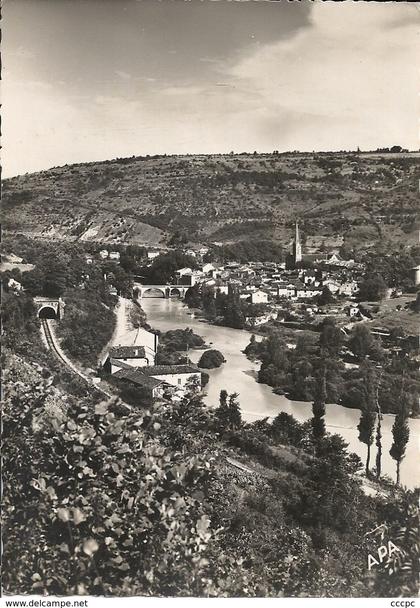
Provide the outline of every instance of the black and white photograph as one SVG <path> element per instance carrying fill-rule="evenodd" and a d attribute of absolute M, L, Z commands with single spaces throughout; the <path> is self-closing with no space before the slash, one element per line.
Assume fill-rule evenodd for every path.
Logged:
<path fill-rule="evenodd" d="M 396 608 L 414 608 L 419 591 L 420 387 L 420 219 L 419 60 L 420 6 L 414 2 L 243 0 L 2 0 L 1 366 L 2 370 L 2 608 L 96 608 L 100 605 L 137 607 L 150 600 L 168 602 L 225 598 L 236 606 L 250 598 L 275 598 L 287 607 L 298 597 L 306 606 L 340 598 Z"/>

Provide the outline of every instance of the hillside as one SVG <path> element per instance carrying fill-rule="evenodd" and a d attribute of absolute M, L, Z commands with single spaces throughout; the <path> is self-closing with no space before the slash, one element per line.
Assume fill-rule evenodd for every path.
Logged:
<path fill-rule="evenodd" d="M 188 396 L 182 403 L 156 404 L 152 409 L 123 408 L 117 397 L 104 402 L 93 388 L 81 395 L 78 381 L 59 387 L 51 370 L 7 352 L 5 356 L 4 467 L 3 525 L 5 577 L 2 585 L 6 594 L 142 596 L 244 597 L 368 597 L 414 596 L 417 589 L 416 494 L 393 487 L 392 492 L 371 482 L 371 497 L 363 492 L 358 459 L 346 452 L 346 444 L 336 435 L 327 435 L 318 445 L 315 456 L 311 425 L 300 424 L 287 414 L 280 414 L 271 426 L 266 420 L 250 424 L 239 423 L 229 430 L 229 419 L 206 409 L 199 397 Z M 367 571 L 368 554 L 376 555 L 382 526 L 404 552 L 404 562 L 389 558 L 382 568 Z"/>
<path fill-rule="evenodd" d="M 323 239 L 345 234 L 345 243 L 351 246 L 368 246 L 380 240 L 396 244 L 416 244 L 418 240 L 418 205 L 417 178 L 420 159 L 416 154 L 388 155 L 332 153 L 315 154 L 249 154 L 137 157 L 61 167 L 5 180 L 3 184 L 3 226 L 7 230 L 49 239 L 92 240 L 107 242 L 128 242 L 148 245 L 166 242 L 173 233 L 185 232 L 192 242 L 230 242 L 248 238 L 273 238 L 286 246 L 290 240 L 290 229 L 296 217 L 301 219 L 304 237 L 319 237 L 311 240 L 311 247 L 319 245 Z"/>

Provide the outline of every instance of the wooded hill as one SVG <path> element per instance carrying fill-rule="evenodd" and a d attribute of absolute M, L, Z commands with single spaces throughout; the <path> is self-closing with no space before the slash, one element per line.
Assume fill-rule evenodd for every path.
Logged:
<path fill-rule="evenodd" d="M 417 175 L 420 158 L 413 154 L 389 155 L 345 153 L 283 154 L 255 154 L 248 154 L 136 157 L 60 167 L 5 180 L 3 184 L 3 226 L 7 230 L 50 239 L 87 240 L 120 243 L 156 244 L 187 235 L 189 242 L 235 242 L 245 239 L 273 239 L 287 247 L 290 242 L 292 225 L 296 218 L 300 218 L 303 237 L 319 237 L 318 246 L 323 240 L 343 234 L 349 246 L 369 246 L 379 241 L 408 245 L 418 243 L 418 208 Z M 317 245 L 317 239 L 311 239 L 311 245 Z"/>

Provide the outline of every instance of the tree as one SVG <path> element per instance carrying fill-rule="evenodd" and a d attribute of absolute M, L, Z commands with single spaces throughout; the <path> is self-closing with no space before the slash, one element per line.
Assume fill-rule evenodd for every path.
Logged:
<path fill-rule="evenodd" d="M 396 462 L 396 484 L 399 485 L 400 481 L 400 465 L 405 456 L 406 447 L 409 439 L 410 432 L 408 422 L 407 423 L 408 415 L 407 408 L 405 402 L 401 402 L 399 411 L 395 417 L 394 422 L 392 427 L 393 443 L 389 452 L 391 456 Z"/>
<path fill-rule="evenodd" d="M 46 296 L 57 297 L 61 296 L 64 292 L 66 288 L 67 284 L 67 274 L 65 268 L 59 264 L 54 264 L 54 266 L 46 273 L 44 285 L 44 293 Z"/>
<path fill-rule="evenodd" d="M 122 253 L 120 256 L 120 260 L 119 262 L 121 267 L 128 273 L 130 273 L 135 274 L 139 265 L 137 259 L 134 257 L 126 253 Z"/>
<path fill-rule="evenodd" d="M 343 334 L 340 329 L 336 326 L 335 321 L 332 317 L 328 317 L 323 320 L 319 342 L 320 348 L 327 356 L 336 357 L 340 351 L 343 343 Z"/>
<path fill-rule="evenodd" d="M 237 393 L 232 393 L 228 398 L 228 394 L 226 390 L 220 390 L 219 406 L 215 412 L 216 418 L 222 430 L 236 430 L 240 428 L 242 419 L 241 416 L 240 406 L 237 399 L 238 395 Z"/>
<path fill-rule="evenodd" d="M 288 349 L 283 339 L 278 334 L 274 333 L 267 338 L 265 345 L 265 352 L 262 357 L 263 365 L 267 365 L 272 364 L 282 370 L 288 371 L 289 363 L 287 356 Z"/>
<path fill-rule="evenodd" d="M 225 298 L 220 298 L 219 294 L 216 295 L 216 307 L 219 313 L 219 306 L 222 305 L 223 315 L 223 323 L 224 325 L 238 329 L 243 329 L 245 322 L 245 317 L 242 308 L 238 290 L 231 289 Z"/>
<path fill-rule="evenodd" d="M 160 285 L 168 283 L 172 283 L 175 279 L 175 272 L 179 269 L 185 267 L 196 269 L 198 265 L 196 259 L 185 254 L 181 251 L 175 251 L 166 254 L 162 254 L 154 259 L 150 268 L 143 268 L 142 273 L 150 284 Z"/>
<path fill-rule="evenodd" d="M 202 304 L 202 298 L 199 285 L 198 284 L 191 287 L 186 291 L 184 301 L 189 308 L 200 308 Z"/>
<path fill-rule="evenodd" d="M 375 391 L 374 380 L 374 374 L 373 369 L 369 364 L 364 371 L 365 389 L 366 395 L 365 402 L 362 406 L 360 420 L 358 426 L 359 436 L 359 440 L 367 445 L 366 476 L 369 476 L 370 454 L 371 446 L 373 442 L 373 434 L 375 426 L 376 416 Z"/>
<path fill-rule="evenodd" d="M 382 300 L 385 296 L 388 288 L 386 283 L 381 275 L 377 274 L 378 275 L 371 275 L 364 280 L 359 286 L 359 296 L 358 296 L 361 301 L 377 301 Z"/>
<path fill-rule="evenodd" d="M 23 273 L 22 277 L 21 282 L 26 292 L 32 296 L 39 295 L 43 293 L 45 280 L 45 274 L 44 270 L 37 267 L 30 271 Z"/>
<path fill-rule="evenodd" d="M 296 346 L 295 353 L 304 356 L 314 353 L 314 342 L 308 337 L 307 333 L 300 333 L 297 337 Z"/>
<path fill-rule="evenodd" d="M 229 396 L 228 410 L 229 412 L 229 424 L 231 430 L 239 429 L 242 423 L 241 412 L 240 405 L 238 399 L 238 393 L 234 393 Z"/>
<path fill-rule="evenodd" d="M 223 429 L 227 427 L 229 417 L 228 414 L 228 394 L 226 390 L 222 389 L 219 396 L 219 405 L 217 409 L 216 407 L 215 414 L 216 418 L 219 424 Z"/>
<path fill-rule="evenodd" d="M 382 453 L 382 432 L 381 425 L 383 416 L 379 403 L 379 387 L 382 375 L 382 369 L 379 376 L 376 387 L 375 399 L 376 405 L 376 409 L 378 416 L 376 435 L 375 441 L 377 449 L 376 460 L 376 476 L 378 480 L 381 475 Z"/>
<path fill-rule="evenodd" d="M 418 293 L 417 291 L 416 299 L 414 302 L 414 307 L 413 305 L 414 311 L 416 313 L 420 312 L 420 290 Z"/>
<path fill-rule="evenodd" d="M 305 432 L 302 424 L 297 421 L 293 416 L 284 412 L 280 412 L 274 419 L 272 423 L 272 432 L 275 438 L 276 439 L 283 442 L 289 443 L 297 447 L 300 446 L 301 442 L 305 435 Z"/>
<path fill-rule="evenodd" d="M 365 359 L 367 355 L 372 355 L 376 357 L 382 357 L 382 351 L 381 346 L 373 336 L 368 326 L 361 324 L 357 324 L 352 330 L 348 343 L 349 349 L 361 360 Z"/>
<path fill-rule="evenodd" d="M 328 286 L 324 286 L 320 295 L 318 296 L 317 297 L 317 301 L 318 305 L 322 306 L 327 305 L 333 302 L 334 302 L 334 298 Z"/>
<path fill-rule="evenodd" d="M 313 413 L 313 417 L 311 421 L 312 424 L 313 434 L 317 446 L 321 440 L 325 435 L 326 431 L 324 416 L 325 416 L 325 405 L 327 396 L 326 391 L 326 372 L 324 368 L 321 375 L 318 376 L 315 397 L 312 408 Z"/>

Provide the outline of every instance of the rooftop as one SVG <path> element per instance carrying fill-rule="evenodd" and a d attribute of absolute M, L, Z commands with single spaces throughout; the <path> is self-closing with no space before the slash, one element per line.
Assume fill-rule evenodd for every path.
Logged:
<path fill-rule="evenodd" d="M 192 365 L 157 365 L 144 367 L 141 370 L 143 374 L 147 374 L 149 376 L 161 375 L 174 374 L 182 374 L 199 373 L 199 369 Z"/>
<path fill-rule="evenodd" d="M 145 350 L 143 346 L 117 346 L 111 348 L 109 352 L 109 356 L 114 359 L 145 358 Z"/>
<path fill-rule="evenodd" d="M 152 377 L 150 377 L 144 374 L 138 369 L 133 368 L 129 370 L 123 369 L 117 371 L 114 375 L 114 377 L 132 382 L 143 387 L 152 389 L 163 384 L 163 380 L 158 380 Z"/>

